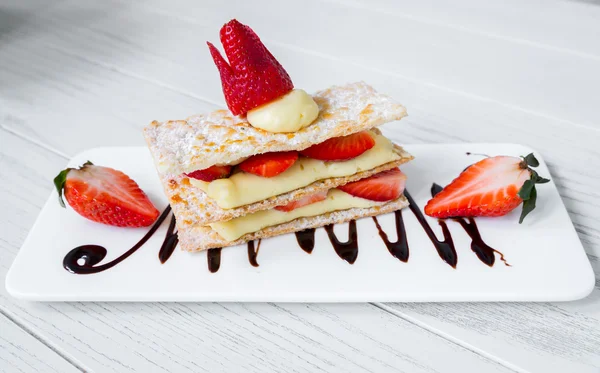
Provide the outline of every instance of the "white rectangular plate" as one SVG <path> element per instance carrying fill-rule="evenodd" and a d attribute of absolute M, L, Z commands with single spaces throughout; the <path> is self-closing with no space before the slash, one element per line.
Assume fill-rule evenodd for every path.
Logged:
<path fill-rule="evenodd" d="M 100 264 L 113 260 L 134 245 L 146 232 L 148 228 L 132 229 L 110 227 L 88 221 L 78 216 L 73 210 L 60 208 L 55 191 L 49 198 L 7 275 L 6 288 L 12 296 L 37 301 L 252 301 L 315 302 L 412 301 L 562 301 L 579 299 L 589 294 L 595 285 L 592 269 L 555 186 L 552 182 L 538 186 L 538 206 L 522 224 L 518 224 L 519 211 L 514 211 L 503 218 L 476 218 L 481 235 L 487 244 L 503 253 L 511 266 L 507 266 L 497 257 L 492 267 L 482 263 L 470 248 L 471 239 L 456 221 L 447 221 L 458 255 L 457 267 L 453 268 L 441 259 L 425 232 L 408 208 L 403 211 L 410 254 L 407 262 L 402 262 L 391 255 L 381 239 L 371 217 L 357 221 L 359 250 L 356 262 L 352 265 L 341 259 L 334 250 L 324 229 L 317 229 L 315 247 L 311 255 L 300 249 L 293 234 L 267 239 L 262 242 L 257 259 L 259 267 L 250 266 L 246 245 L 223 249 L 220 268 L 215 274 L 208 271 L 206 252 L 189 253 L 176 250 L 164 265 L 156 256 L 167 232 L 168 220 L 163 223 L 159 230 L 143 247 L 119 264 L 103 272 L 85 275 L 71 274 L 63 268 L 63 258 L 73 248 L 87 243 L 107 247 L 108 255 Z M 432 183 L 447 184 L 467 166 L 481 159 L 480 155 L 467 155 L 466 152 L 516 156 L 528 154 L 531 150 L 519 145 L 486 144 L 434 145 L 405 146 L 416 159 L 401 168 L 408 176 L 407 189 L 422 210 L 429 197 Z M 168 206 L 148 151 L 144 148 L 99 148 L 87 151 L 73 158 L 68 166 L 77 166 L 88 160 L 124 171 L 139 183 L 160 210 Z M 378 217 L 379 221 L 392 240 L 396 238 L 394 213 Z M 343 241 L 348 237 L 348 224 L 335 226 L 336 235 Z M 426 218 L 438 238 L 443 238 L 437 219 Z M 538 172 L 547 177 L 549 172 L 540 155 L 536 154 L 541 163 Z"/>

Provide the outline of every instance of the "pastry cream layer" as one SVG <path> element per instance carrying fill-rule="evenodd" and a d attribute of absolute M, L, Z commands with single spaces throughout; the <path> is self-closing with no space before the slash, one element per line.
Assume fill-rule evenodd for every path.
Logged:
<path fill-rule="evenodd" d="M 269 178 L 259 176 L 244 172 L 234 174 L 228 178 L 215 180 L 209 183 L 190 178 L 191 183 L 204 191 L 223 209 L 230 209 L 256 202 L 301 188 L 311 184 L 316 181 L 329 178 L 349 176 L 359 172 L 369 170 L 400 158 L 394 151 L 392 142 L 381 135 L 370 132 L 375 139 L 376 143 L 374 147 L 357 157 L 346 161 L 328 162 L 309 158 L 301 157 L 288 169 L 279 175 Z"/>
<path fill-rule="evenodd" d="M 311 96 L 302 90 L 296 89 L 273 101 L 248 111 L 247 116 L 248 122 L 253 126 L 267 131 L 276 133 L 295 132 L 311 124 L 317 118 L 319 111 L 318 106 Z"/>
<path fill-rule="evenodd" d="M 255 232 L 264 228 L 281 224 L 300 218 L 320 215 L 334 211 L 345 210 L 352 208 L 367 208 L 381 204 L 376 202 L 361 198 L 355 197 L 340 190 L 336 189 L 332 189 L 328 192 L 327 199 L 298 208 L 288 212 L 285 212 L 274 209 L 260 211 L 240 217 L 224 222 L 219 222 L 210 224 L 211 228 L 217 232 L 220 236 L 229 241 L 233 241 L 246 234 Z"/>

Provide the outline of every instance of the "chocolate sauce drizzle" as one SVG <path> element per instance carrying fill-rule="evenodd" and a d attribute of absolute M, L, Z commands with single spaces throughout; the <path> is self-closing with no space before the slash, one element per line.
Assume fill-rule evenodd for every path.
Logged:
<path fill-rule="evenodd" d="M 176 224 L 176 220 L 174 214 L 172 217 L 162 245 L 159 251 L 158 257 L 162 265 L 169 259 L 178 243 L 178 237 L 177 232 L 174 232 Z"/>
<path fill-rule="evenodd" d="M 340 242 L 334 232 L 334 224 L 331 224 L 324 227 L 328 235 L 330 241 L 335 250 L 339 257 L 346 261 L 350 264 L 352 264 L 356 261 L 358 254 L 358 240 L 356 226 L 356 220 L 349 221 L 349 236 L 348 241 L 344 242 Z"/>
<path fill-rule="evenodd" d="M 113 267 L 124 260 L 138 250 L 156 231 L 171 211 L 170 206 L 166 208 L 143 238 L 130 249 L 119 257 L 107 263 L 97 266 L 107 255 L 107 250 L 103 246 L 97 245 L 82 245 L 71 250 L 64 258 L 63 263 L 63 267 L 68 271 L 75 274 L 89 274 L 101 272 Z M 83 264 L 79 264 L 79 260 L 83 260 Z"/>
<path fill-rule="evenodd" d="M 249 241 L 247 244 L 248 259 L 250 264 L 254 267 L 258 267 L 259 265 L 256 259 L 260 248 L 261 240 L 262 239 L 259 239 L 255 250 L 254 241 Z"/>
<path fill-rule="evenodd" d="M 222 248 L 215 248 L 207 250 L 207 256 L 208 268 L 211 273 L 215 273 L 219 270 L 221 261 L 221 252 Z"/>
<path fill-rule="evenodd" d="M 395 211 L 395 218 L 396 226 L 397 238 L 396 242 L 391 242 L 386 234 L 381 227 L 376 217 L 374 215 L 372 218 L 378 230 L 379 235 L 385 244 L 389 251 L 391 255 L 403 262 L 407 262 L 409 258 L 409 249 L 405 227 L 402 215 L 402 210 L 397 210 L 399 211 Z"/>
<path fill-rule="evenodd" d="M 462 218 L 454 218 L 453 220 L 459 223 L 472 240 L 470 246 L 472 250 L 482 262 L 491 267 L 495 264 L 495 253 L 498 254 L 506 266 L 511 266 L 505 259 L 504 254 L 499 251 L 494 249 L 486 244 L 482 239 L 475 221 L 472 217 L 468 217 L 469 223 Z"/>
<path fill-rule="evenodd" d="M 299 245 L 306 253 L 311 254 L 313 250 L 315 243 L 315 228 L 311 228 L 301 231 L 295 233 L 296 238 Z"/>
<path fill-rule="evenodd" d="M 438 220 L 439 225 L 441 226 L 444 238 L 443 242 L 439 240 L 426 220 L 420 209 L 408 191 L 406 189 L 404 193 L 410 204 L 409 207 L 430 239 L 439 255 L 444 261 L 454 268 L 456 268 L 458 258 L 451 235 L 446 223 L 442 220 Z"/>

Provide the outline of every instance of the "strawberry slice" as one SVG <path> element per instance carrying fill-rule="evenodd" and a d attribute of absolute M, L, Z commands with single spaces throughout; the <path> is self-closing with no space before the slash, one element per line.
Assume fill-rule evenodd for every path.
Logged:
<path fill-rule="evenodd" d="M 406 181 L 406 176 L 397 168 L 378 173 L 370 177 L 346 184 L 337 188 L 356 197 L 362 198 L 375 201 L 382 202 L 394 200 L 400 197 L 404 190 Z"/>
<path fill-rule="evenodd" d="M 230 111 L 235 115 L 245 115 L 247 111 L 274 100 L 284 95 L 293 89 L 293 84 L 287 72 L 268 50 L 251 28 L 233 19 L 224 25 L 220 31 L 220 39 L 229 62 L 225 60 L 215 46 L 207 41 L 210 52 L 221 77 L 223 92 Z"/>
<path fill-rule="evenodd" d="M 496 156 L 484 159 L 469 167 L 427 203 L 424 211 L 427 215 L 439 218 L 485 216 L 489 217 L 502 216 L 508 213 L 525 201 L 520 219 L 520 224 L 527 214 L 535 208 L 535 202 L 537 195 L 535 184 L 545 183 L 550 180 L 540 177 L 531 167 L 537 167 L 539 163 L 532 153 L 525 157 Z"/>
<path fill-rule="evenodd" d="M 286 205 L 281 206 L 277 206 L 274 208 L 280 211 L 288 212 L 293 210 L 307 205 L 325 200 L 328 193 L 328 189 L 323 191 L 308 195 L 296 201 L 291 202 Z"/>
<path fill-rule="evenodd" d="M 112 168 L 97 166 L 88 161 L 80 169 L 68 168 L 60 172 L 53 181 L 58 192 L 60 205 L 65 207 L 62 195 L 64 190 L 64 196 L 71 207 L 80 215 L 95 222 L 122 227 L 138 227 L 149 226 L 157 219 L 159 212 L 141 189 L 136 182 L 123 173 Z"/>
<path fill-rule="evenodd" d="M 206 169 L 200 170 L 185 174 L 189 177 L 207 182 L 210 182 L 214 180 L 227 177 L 231 174 L 232 166 L 225 165 L 221 166 L 217 165 L 214 165 Z"/>
<path fill-rule="evenodd" d="M 369 131 L 362 131 L 348 136 L 332 138 L 303 150 L 299 153 L 307 157 L 327 161 L 339 161 L 351 159 L 360 155 L 371 148 L 375 145 L 375 141 Z"/>
<path fill-rule="evenodd" d="M 273 152 L 256 155 L 249 158 L 239 164 L 239 168 L 243 171 L 264 177 L 273 177 L 283 172 L 293 165 L 298 158 L 298 153 L 294 151 L 287 152 Z"/>

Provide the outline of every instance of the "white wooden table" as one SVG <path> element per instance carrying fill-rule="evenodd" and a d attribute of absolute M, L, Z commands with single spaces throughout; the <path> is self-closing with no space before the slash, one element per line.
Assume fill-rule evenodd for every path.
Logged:
<path fill-rule="evenodd" d="M 233 16 L 252 26 L 291 74 L 297 87 L 312 91 L 338 83 L 363 79 L 406 104 L 410 116 L 394 131 L 384 126 L 382 131 L 400 143 L 485 142 L 519 142 L 543 153 L 596 273 L 600 279 L 600 4 L 597 0 L 565 1 L 511 0 L 484 4 L 476 0 L 437 1 L 381 0 L 223 1 L 205 2 L 189 0 L 165 1 L 0 0 L 0 274 L 1 282 L 51 190 L 51 179 L 73 154 L 95 146 L 142 145 L 141 127 L 154 119 L 174 119 L 224 106 L 218 75 L 208 53 L 205 40 L 218 41 L 218 28 Z M 121 371 L 368 372 L 600 372 L 600 286 L 586 299 L 573 303 L 510 304 L 268 304 L 30 303 L 11 298 L 0 286 L 0 371 L 19 372 Z"/>

